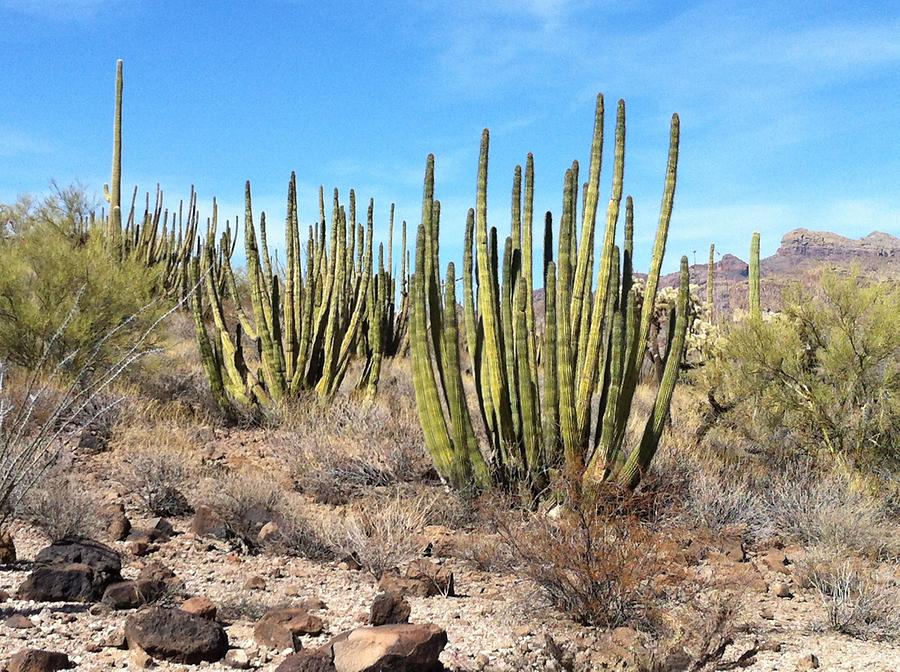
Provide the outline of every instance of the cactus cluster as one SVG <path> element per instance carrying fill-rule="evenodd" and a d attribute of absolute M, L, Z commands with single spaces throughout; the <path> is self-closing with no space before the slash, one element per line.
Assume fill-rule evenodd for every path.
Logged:
<path fill-rule="evenodd" d="M 408 305 L 405 261 L 400 280 L 401 306 L 396 308 L 397 281 L 392 272 L 390 251 L 386 267 L 383 246 L 379 246 L 377 266 L 373 264 L 374 202 L 369 200 L 366 226 L 357 223 L 355 192 L 350 191 L 348 209 L 340 201 L 338 191 L 334 190 L 330 226 L 326 225 L 323 188 L 319 192 L 319 221 L 309 227 L 304 247 L 301 242 L 297 203 L 296 176 L 292 174 L 289 182 L 285 226 L 286 258 L 284 269 L 278 270 L 269 250 L 265 212 L 259 216 L 258 237 L 253 213 L 250 183 L 245 188 L 244 242 L 251 313 L 247 314 L 230 260 L 236 242 L 229 221 L 217 241 L 217 216 L 215 204 L 204 241 L 190 262 L 190 283 L 203 285 L 191 298 L 196 334 L 204 368 L 217 402 L 226 410 L 238 405 L 268 407 L 305 390 L 314 390 L 320 398 L 332 398 L 344 379 L 352 358 L 361 354 L 364 363 L 357 387 L 370 395 L 376 392 L 383 358 L 401 353 L 405 346 Z M 243 337 L 255 342 L 253 363 L 244 349 Z M 237 320 L 229 326 L 225 306 L 230 299 Z M 207 327 L 205 302 L 212 317 L 212 334 Z"/>
<path fill-rule="evenodd" d="M 412 279 L 411 348 L 416 399 L 427 448 L 441 476 L 456 488 L 526 485 L 533 493 L 546 486 L 551 470 L 560 469 L 586 483 L 613 481 L 633 489 L 649 466 L 662 435 L 683 354 L 688 326 L 689 285 L 687 258 L 682 256 L 678 301 L 669 317 L 662 377 L 653 408 L 636 446 L 625 446 L 626 429 L 647 348 L 674 197 L 679 141 L 679 119 L 673 114 L 664 192 L 650 270 L 640 306 L 633 276 L 633 202 L 626 198 L 623 252 L 615 244 L 624 186 L 625 102 L 618 101 L 612 189 L 594 283 L 595 226 L 599 200 L 604 118 L 603 96 L 598 96 L 588 178 L 579 200 L 578 162 L 566 171 L 556 259 L 554 255 L 552 214 L 545 216 L 543 262 L 545 308 L 543 337 L 536 331 L 532 285 L 534 168 L 532 155 L 514 172 L 510 232 L 500 253 L 497 230 L 487 224 L 488 130 L 482 134 L 475 209 L 469 211 L 466 225 L 462 309 L 466 329 L 465 346 L 473 364 L 472 380 L 477 398 L 478 418 L 487 440 L 483 451 L 466 399 L 459 344 L 455 266 L 450 263 L 442 283 L 438 262 L 440 203 L 434 197 L 434 157 L 427 159 L 421 224 L 417 234 L 415 272 Z M 577 228 L 577 203 L 582 202 L 580 237 Z"/>

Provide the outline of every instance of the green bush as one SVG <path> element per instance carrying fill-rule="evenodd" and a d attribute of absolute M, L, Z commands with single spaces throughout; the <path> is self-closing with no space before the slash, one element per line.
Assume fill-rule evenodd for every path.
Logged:
<path fill-rule="evenodd" d="M 136 260 L 115 258 L 108 253 L 98 228 L 89 233 L 85 212 L 88 201 L 77 188 L 56 191 L 44 200 L 37 202 L 27 197 L 20 198 L 17 204 L 0 207 L 7 224 L 0 240 L 0 359 L 32 370 L 45 355 L 51 365 L 75 354 L 68 363 L 73 368 L 78 366 L 93 352 L 94 346 L 119 325 L 124 325 L 101 344 L 95 364 L 108 363 L 127 350 L 165 308 L 158 304 L 150 307 L 157 279 L 156 272 Z M 65 325 L 58 338 L 53 339 L 61 325 Z"/>
<path fill-rule="evenodd" d="M 703 374 L 719 405 L 727 410 L 725 417 L 765 449 L 831 454 L 839 463 L 896 468 L 900 453 L 900 288 L 886 284 L 866 284 L 854 273 L 844 277 L 826 272 L 815 292 L 795 287 L 786 292 L 783 311 L 769 319 L 748 319 L 734 326 L 721 340 L 716 358 Z"/>

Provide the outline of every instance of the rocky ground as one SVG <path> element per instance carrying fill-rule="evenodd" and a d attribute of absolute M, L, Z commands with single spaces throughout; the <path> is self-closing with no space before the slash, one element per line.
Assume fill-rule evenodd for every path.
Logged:
<path fill-rule="evenodd" d="M 223 543 L 191 532 L 191 519 L 175 520 L 172 536 L 164 534 L 145 547 L 132 541 L 112 542 L 108 545 L 122 556 L 122 577 L 127 580 L 159 573 L 161 565 L 172 570 L 175 578 L 167 578 L 178 598 L 166 597 L 162 601 L 179 607 L 185 597 L 204 597 L 214 606 L 228 639 L 228 657 L 222 661 L 199 663 L 206 669 L 314 669 L 284 666 L 291 648 L 315 649 L 340 633 L 366 625 L 378 590 L 375 580 L 344 562 L 320 563 L 298 558 L 235 554 Z M 406 587 L 410 623 L 433 624 L 446 631 L 447 643 L 439 658 L 448 669 L 477 670 L 638 669 L 633 651 L 641 648 L 636 633 L 625 628 L 606 634 L 583 628 L 548 610 L 529 583 L 510 574 L 480 571 L 456 558 L 424 558 L 454 576 L 454 597 Z M 763 671 L 806 669 L 889 672 L 900 669 L 900 647 L 815 631 L 814 624 L 824 616 L 818 599 L 795 586 L 792 562 L 801 549 L 775 549 L 746 558 L 739 544 L 727 543 L 694 566 L 695 571 L 720 587 L 742 592 L 739 626 L 720 663 L 744 659 L 741 668 Z M 21 598 L 17 593 L 34 568 L 34 559 L 47 544 L 45 537 L 23 525 L 14 530 L 18 561 L 0 570 L 1 611 L 0 660 L 7 660 L 19 650 L 31 648 L 65 653 L 78 670 L 140 669 L 151 665 L 161 670 L 185 669 L 185 665 L 159 660 L 151 662 L 144 652 L 126 649 L 126 620 L 149 610 L 115 609 L 101 602 L 39 602 Z M 276 607 L 294 607 L 304 614 L 298 643 L 278 641 L 278 633 L 263 633 L 257 624 Z M 428 530 L 436 547 L 452 531 L 442 528 Z M 135 522 L 135 529 L 166 528 L 156 521 Z M 201 614 L 211 606 L 195 599 L 189 608 Z M 61 669 L 52 667 L 10 667 L 14 670 Z M 674 660 L 670 669 L 681 669 Z"/>

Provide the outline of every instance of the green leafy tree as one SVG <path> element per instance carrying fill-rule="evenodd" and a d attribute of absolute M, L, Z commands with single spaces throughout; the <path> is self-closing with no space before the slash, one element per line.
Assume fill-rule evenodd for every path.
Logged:
<path fill-rule="evenodd" d="M 820 287 L 813 292 L 796 286 L 785 292 L 783 312 L 768 319 L 752 318 L 735 325 L 720 343 L 718 354 L 706 374 L 718 404 L 727 410 L 726 416 L 760 440 L 782 448 L 814 452 L 823 449 L 843 463 L 848 460 L 858 464 L 897 463 L 900 453 L 900 288 L 883 283 L 865 284 L 855 271 L 845 277 L 825 272 Z"/>

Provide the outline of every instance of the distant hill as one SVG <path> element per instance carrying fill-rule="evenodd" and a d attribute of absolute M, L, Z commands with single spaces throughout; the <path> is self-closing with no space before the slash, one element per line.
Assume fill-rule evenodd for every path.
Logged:
<path fill-rule="evenodd" d="M 859 239 L 852 239 L 828 232 L 820 232 L 799 228 L 785 233 L 776 254 L 761 260 L 761 302 L 763 308 L 776 309 L 780 304 L 782 290 L 795 281 L 809 287 L 815 286 L 823 268 L 841 272 L 848 272 L 855 263 L 863 277 L 900 280 L 900 238 L 881 232 L 874 232 Z M 716 310 L 731 313 L 735 308 L 747 309 L 749 263 L 734 255 L 726 252 L 714 265 L 714 298 Z M 698 286 L 701 299 L 706 299 L 707 264 L 696 264 L 690 267 L 691 283 Z M 544 290 L 540 289 L 534 292 L 536 317 L 542 322 L 544 305 Z M 661 286 L 677 286 L 680 277 L 677 272 L 661 276 Z M 748 235 L 747 246 L 751 243 Z"/>
<path fill-rule="evenodd" d="M 785 233 L 776 254 L 761 260 L 761 301 L 764 308 L 778 308 L 783 288 L 795 281 L 808 286 L 815 286 L 823 267 L 839 272 L 848 272 L 855 264 L 863 277 L 900 280 L 900 238 L 881 232 L 874 232 L 859 239 L 852 239 L 832 233 L 799 228 Z M 748 288 L 748 263 L 732 254 L 725 254 L 714 265 L 714 298 L 716 309 L 729 312 L 736 308 L 746 308 Z M 699 286 L 701 297 L 705 297 L 707 278 L 707 264 L 696 264 L 690 268 L 691 282 Z M 663 286 L 675 286 L 678 282 L 678 273 L 671 273 L 660 279 Z"/>

